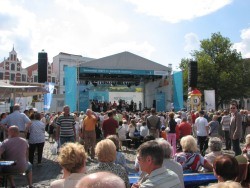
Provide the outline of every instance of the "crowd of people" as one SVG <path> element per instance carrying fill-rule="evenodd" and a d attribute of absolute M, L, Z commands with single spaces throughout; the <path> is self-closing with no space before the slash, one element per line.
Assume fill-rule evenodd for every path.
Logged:
<path fill-rule="evenodd" d="M 122 111 L 114 106 L 106 112 L 96 112 L 89 108 L 84 112 L 79 112 L 70 113 L 70 106 L 64 106 L 62 112 L 54 113 L 35 112 L 31 109 L 22 113 L 18 104 L 14 105 L 13 112 L 9 114 L 5 113 L 1 114 L 1 140 L 0 153 L 5 161 L 17 161 L 15 166 L 1 168 L 1 172 L 26 172 L 29 187 L 32 187 L 32 166 L 34 162 L 35 153 L 37 149 L 37 165 L 42 165 L 42 158 L 45 139 L 45 130 L 49 135 L 49 141 L 58 143 L 58 161 L 63 171 L 63 178 L 51 183 L 51 187 L 99 187 L 111 187 L 115 182 L 122 187 L 130 187 L 128 176 L 129 172 L 124 154 L 121 149 L 123 145 L 137 150 L 134 169 L 141 175 L 138 181 L 131 188 L 160 187 L 184 188 L 183 174 L 192 172 L 212 172 L 221 184 L 215 185 L 221 188 L 222 182 L 239 186 L 248 186 L 250 177 L 249 172 L 242 176 L 242 156 L 246 160 L 245 167 L 249 169 L 250 153 L 250 117 L 247 110 L 237 110 L 237 103 L 231 103 L 230 108 L 222 111 L 200 111 L 158 112 L 154 109 L 134 112 Z M 98 161 L 96 165 L 86 169 L 86 160 Z M 223 150 L 233 150 L 233 155 L 226 155 Z M 16 187 L 12 176 L 9 175 L 11 186 Z M 105 179 L 105 175 L 109 175 L 111 179 Z M 244 143 L 244 149 L 239 145 Z M 29 154 L 27 159 L 25 153 Z M 225 148 L 222 147 L 225 142 Z"/>

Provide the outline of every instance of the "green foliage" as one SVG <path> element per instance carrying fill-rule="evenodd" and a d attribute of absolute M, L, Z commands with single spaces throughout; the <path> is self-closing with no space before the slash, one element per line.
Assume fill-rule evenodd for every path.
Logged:
<path fill-rule="evenodd" d="M 200 91 L 209 90 L 215 90 L 216 98 L 216 109 L 222 104 L 229 101 L 234 98 L 240 98 L 245 97 L 250 94 L 248 87 L 250 83 L 250 62 L 242 59 L 241 54 L 234 49 L 232 49 L 232 44 L 229 39 L 224 37 L 219 33 L 213 33 L 210 39 L 206 39 L 202 40 L 200 46 L 200 50 L 197 50 L 191 53 L 192 57 L 197 60 L 198 64 L 198 80 L 197 87 Z M 187 88 L 188 74 L 188 59 L 182 59 L 180 67 L 183 71 L 184 81 L 184 88 Z"/>

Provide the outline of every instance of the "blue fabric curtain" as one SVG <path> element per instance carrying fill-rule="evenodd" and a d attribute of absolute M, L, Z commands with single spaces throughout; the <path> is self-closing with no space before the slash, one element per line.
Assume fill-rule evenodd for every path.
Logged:
<path fill-rule="evenodd" d="M 65 77 L 65 105 L 68 105 L 70 107 L 70 111 L 73 112 L 77 110 L 77 91 L 77 67 L 65 67 L 64 71 Z"/>
<path fill-rule="evenodd" d="M 173 81 L 174 97 L 174 107 L 175 111 L 178 111 L 182 109 L 183 107 L 183 78 L 182 71 L 178 71 L 180 72 L 174 72 L 173 75 Z"/>

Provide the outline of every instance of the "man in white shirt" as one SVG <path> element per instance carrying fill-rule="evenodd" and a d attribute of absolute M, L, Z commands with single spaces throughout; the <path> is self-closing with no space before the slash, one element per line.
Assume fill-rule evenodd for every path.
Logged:
<path fill-rule="evenodd" d="M 202 110 L 200 111 L 199 112 L 199 116 L 195 121 L 195 125 L 194 125 L 196 129 L 197 133 L 197 137 L 200 148 L 200 152 L 204 157 L 205 155 L 206 150 L 208 147 L 208 137 L 209 129 L 208 122 L 206 118 L 204 118 L 204 114 L 205 114 L 203 110 Z"/>

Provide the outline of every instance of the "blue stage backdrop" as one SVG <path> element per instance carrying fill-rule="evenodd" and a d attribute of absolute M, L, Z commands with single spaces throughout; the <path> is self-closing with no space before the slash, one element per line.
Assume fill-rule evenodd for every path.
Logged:
<path fill-rule="evenodd" d="M 165 97 L 165 93 L 160 92 L 156 94 L 156 108 L 157 112 L 164 112 L 166 109 Z"/>
<path fill-rule="evenodd" d="M 178 71 L 180 72 L 174 72 L 173 75 L 173 81 L 174 97 L 174 110 L 177 111 L 181 110 L 183 107 L 183 80 L 182 71 Z"/>
<path fill-rule="evenodd" d="M 77 110 L 76 106 L 77 100 L 77 68 L 75 67 L 65 67 L 65 86 L 65 105 L 68 105 L 70 107 L 70 111 L 73 112 Z"/>

